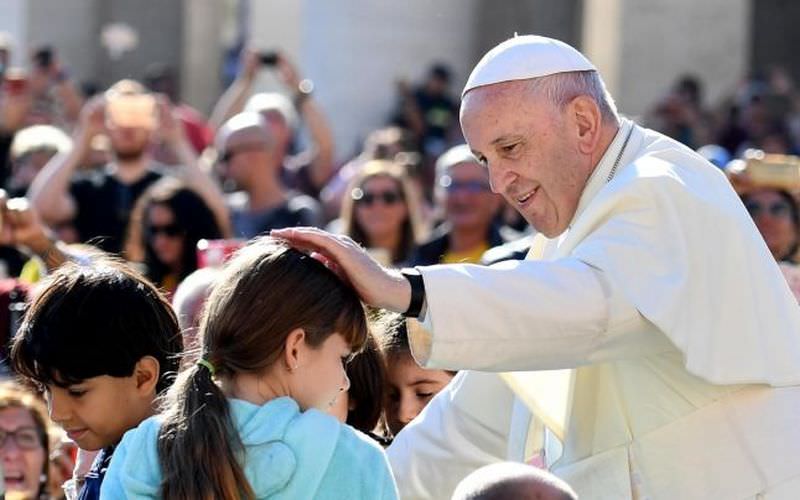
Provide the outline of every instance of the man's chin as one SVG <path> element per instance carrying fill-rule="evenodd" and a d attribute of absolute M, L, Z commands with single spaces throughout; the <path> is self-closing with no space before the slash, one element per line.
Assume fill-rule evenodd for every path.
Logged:
<path fill-rule="evenodd" d="M 522 214 L 527 223 L 537 232 L 548 238 L 553 238 L 558 236 L 564 231 L 560 229 L 560 231 L 551 224 L 547 224 L 544 220 L 543 222 L 540 218 L 535 218 L 531 216 L 526 214 Z"/>
<path fill-rule="evenodd" d="M 115 151 L 114 154 L 117 161 L 124 163 L 130 162 L 134 162 L 140 160 L 145 154 L 145 149 L 140 149 L 140 150 L 118 151 L 120 150 Z"/>

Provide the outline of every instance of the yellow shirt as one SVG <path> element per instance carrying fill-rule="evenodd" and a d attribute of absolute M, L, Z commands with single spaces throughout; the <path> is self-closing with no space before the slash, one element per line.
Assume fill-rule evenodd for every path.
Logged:
<path fill-rule="evenodd" d="M 458 252 L 451 252 L 449 251 L 442 256 L 442 263 L 448 264 L 457 263 L 469 263 L 476 264 L 480 263 L 483 253 L 489 249 L 488 243 L 484 242 L 478 246 L 466 251 Z"/>

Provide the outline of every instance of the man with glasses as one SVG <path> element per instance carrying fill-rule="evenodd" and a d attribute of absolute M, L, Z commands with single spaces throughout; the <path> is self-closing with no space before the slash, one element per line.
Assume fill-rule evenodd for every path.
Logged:
<path fill-rule="evenodd" d="M 237 190 L 227 197 L 233 233 L 236 238 L 249 239 L 268 230 L 294 226 L 319 226 L 321 222 L 321 209 L 317 201 L 308 196 L 288 191 L 281 182 L 282 157 L 276 150 L 276 141 L 262 115 L 256 112 L 243 112 L 229 119 L 218 132 L 216 142 L 219 158 L 219 165 L 223 178 Z"/>
<path fill-rule="evenodd" d="M 410 261 L 415 265 L 428 265 L 440 263 L 479 263 L 484 252 L 493 247 L 503 244 L 512 238 L 494 223 L 502 202 L 501 198 L 492 192 L 487 171 L 475 158 L 467 145 L 458 145 L 445 152 L 436 162 L 436 200 L 444 210 L 444 222 L 434 232 L 431 238 L 417 249 Z"/>

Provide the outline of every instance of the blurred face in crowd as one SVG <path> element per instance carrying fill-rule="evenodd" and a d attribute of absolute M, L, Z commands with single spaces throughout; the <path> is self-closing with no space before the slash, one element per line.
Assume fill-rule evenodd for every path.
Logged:
<path fill-rule="evenodd" d="M 15 184 L 19 186 L 29 186 L 37 174 L 48 161 L 54 156 L 56 152 L 51 150 L 35 150 L 21 156 L 13 161 L 13 179 Z"/>
<path fill-rule="evenodd" d="M 408 351 L 401 351 L 389 355 L 387 362 L 387 376 L 389 387 L 385 410 L 387 423 L 393 435 L 399 433 L 401 429 L 417 416 L 436 394 L 440 392 L 450 381 L 454 375 L 449 372 L 442 370 L 425 369 L 419 366 Z"/>
<path fill-rule="evenodd" d="M 178 271 L 181 265 L 184 248 L 184 230 L 177 225 L 174 214 L 168 206 L 161 204 L 154 204 L 149 209 L 147 215 L 147 233 L 148 243 L 153 249 L 159 261 L 171 269 Z"/>
<path fill-rule="evenodd" d="M 40 478 L 43 472 L 47 458 L 42 440 L 44 431 L 38 427 L 29 409 L 23 408 L 8 407 L 0 411 L 0 436 L 4 439 L 0 443 L 2 455 L 2 468 L 4 473 L 6 493 L 16 492 L 24 498 L 36 498 L 40 485 Z"/>
<path fill-rule="evenodd" d="M 403 224 L 408 216 L 408 210 L 401 187 L 397 181 L 388 175 L 377 175 L 367 179 L 360 188 L 356 188 L 352 194 L 355 199 L 355 216 L 356 222 L 362 229 L 370 241 L 366 243 L 372 246 L 377 239 L 385 239 L 387 235 L 394 234 L 400 236 Z"/>
<path fill-rule="evenodd" d="M 223 176 L 233 181 L 240 188 L 246 190 L 252 186 L 258 174 L 258 169 L 268 169 L 269 157 L 272 151 L 267 141 L 267 137 L 262 131 L 254 129 L 247 129 L 234 134 L 226 141 L 225 150 L 221 152 L 222 158 L 221 166 Z"/>
<path fill-rule="evenodd" d="M 750 193 L 743 199 L 744 204 L 754 221 L 772 254 L 778 261 L 789 257 L 789 253 L 798 241 L 798 230 L 793 219 L 793 212 L 794 208 L 789 200 L 773 189 L 761 189 Z"/>
<path fill-rule="evenodd" d="M 143 156 L 150 143 L 152 133 L 150 129 L 140 127 L 120 126 L 109 122 L 107 129 L 112 149 L 116 158 L 122 162 L 138 160 Z"/>
<path fill-rule="evenodd" d="M 109 99 L 106 105 L 106 127 L 112 150 L 120 162 L 134 161 L 141 158 L 150 145 L 153 132 L 156 127 L 155 100 L 150 94 L 119 95 Z"/>
<path fill-rule="evenodd" d="M 501 200 L 492 193 L 485 167 L 475 162 L 466 162 L 451 166 L 439 180 L 439 188 L 444 194 L 444 204 L 447 220 L 456 229 L 488 230 L 494 216 L 499 209 Z"/>
<path fill-rule="evenodd" d="M 461 123 L 466 138 L 475 156 L 488 168 L 492 190 L 503 195 L 508 202 L 517 209 L 530 224 L 548 237 L 558 236 L 567 228 L 574 215 L 584 187 L 594 167 L 590 154 L 586 150 L 586 139 L 575 106 L 585 106 L 587 98 L 575 98 L 562 111 L 541 96 L 531 93 L 528 81 L 515 81 L 475 88 L 465 95 L 461 109 Z"/>

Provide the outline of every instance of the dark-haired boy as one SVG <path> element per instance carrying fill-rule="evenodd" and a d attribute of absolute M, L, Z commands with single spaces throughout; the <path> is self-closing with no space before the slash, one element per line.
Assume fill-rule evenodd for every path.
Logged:
<path fill-rule="evenodd" d="M 68 264 L 58 269 L 43 285 L 33 300 L 12 343 L 11 364 L 17 373 L 39 385 L 44 391 L 52 420 L 62 426 L 70 438 L 83 450 L 100 450 L 78 495 L 79 500 L 99 499 L 100 486 L 116 445 L 125 433 L 154 413 L 154 399 L 171 384 L 178 367 L 182 344 L 177 320 L 168 302 L 148 281 L 125 265 L 109 258 L 97 258 L 89 265 Z"/>

